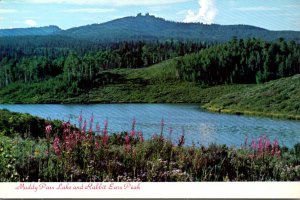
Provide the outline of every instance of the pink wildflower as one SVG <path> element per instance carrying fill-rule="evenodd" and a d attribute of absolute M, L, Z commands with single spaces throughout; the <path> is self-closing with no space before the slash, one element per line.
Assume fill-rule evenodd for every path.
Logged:
<path fill-rule="evenodd" d="M 264 141 L 263 139 L 264 145 L 266 143 L 267 139 L 267 135 L 265 133 L 264 135 Z"/>
<path fill-rule="evenodd" d="M 63 138 L 64 140 L 66 136 L 70 134 L 71 130 L 71 126 L 70 122 L 64 122 L 62 123 L 63 131 Z"/>
<path fill-rule="evenodd" d="M 99 141 L 96 140 L 95 143 L 95 147 L 97 150 L 100 149 L 100 145 Z"/>
<path fill-rule="evenodd" d="M 127 145 L 125 145 L 125 151 L 128 152 L 130 151 L 131 147 L 131 145 L 129 144 Z"/>
<path fill-rule="evenodd" d="M 107 129 L 103 129 L 103 131 L 102 129 L 103 135 L 107 135 L 108 133 L 107 134 Z"/>
<path fill-rule="evenodd" d="M 89 132 L 92 133 L 92 130 L 94 118 L 93 112 L 92 115 L 90 119 L 90 123 Z"/>
<path fill-rule="evenodd" d="M 133 139 L 135 135 L 135 130 L 131 130 L 131 134 L 130 134 Z"/>
<path fill-rule="evenodd" d="M 126 134 L 125 139 L 125 143 L 127 146 L 130 142 L 130 139 L 128 135 Z"/>
<path fill-rule="evenodd" d="M 158 138 L 157 134 L 155 133 L 152 135 L 152 139 L 155 140 Z"/>
<path fill-rule="evenodd" d="M 130 133 L 131 137 L 133 137 L 134 139 L 135 135 L 135 130 L 136 120 L 137 119 L 133 118 L 132 125 L 132 129 Z"/>
<path fill-rule="evenodd" d="M 263 150 L 263 148 L 262 137 L 259 137 L 258 147 L 258 151 L 261 153 Z"/>
<path fill-rule="evenodd" d="M 96 132 L 99 134 L 101 130 L 100 131 L 100 126 L 99 122 L 97 122 L 96 127 Z"/>
<path fill-rule="evenodd" d="M 72 150 L 76 145 L 78 141 L 77 136 L 78 138 L 78 133 L 74 132 L 68 135 L 64 138 L 64 146 L 67 151 L 72 151 Z"/>
<path fill-rule="evenodd" d="M 75 138 L 76 144 L 80 139 L 80 133 L 79 132 L 75 132 Z"/>
<path fill-rule="evenodd" d="M 253 138 L 251 145 L 251 147 L 255 152 L 257 148 L 256 142 Z"/>
<path fill-rule="evenodd" d="M 128 135 L 126 133 L 125 140 L 125 150 L 128 152 L 129 151 L 131 147 L 130 143 L 130 139 Z"/>
<path fill-rule="evenodd" d="M 104 129 L 107 129 L 108 127 L 108 119 L 106 119 L 104 123 Z"/>
<path fill-rule="evenodd" d="M 85 119 L 84 124 L 82 128 L 82 131 L 85 135 L 87 123 Z"/>
<path fill-rule="evenodd" d="M 108 144 L 108 142 L 109 138 L 107 134 L 105 134 L 102 138 L 102 142 L 103 146 L 107 146 Z"/>
<path fill-rule="evenodd" d="M 70 122 L 63 122 L 62 125 L 64 130 L 70 129 L 71 127 L 71 126 Z"/>
<path fill-rule="evenodd" d="M 275 148 L 278 148 L 278 144 L 279 144 L 277 140 L 278 139 L 275 139 L 273 145 Z"/>
<path fill-rule="evenodd" d="M 268 151 L 270 146 L 270 140 L 268 139 L 266 139 L 265 146 L 265 150 Z"/>
<path fill-rule="evenodd" d="M 271 153 L 273 156 L 278 156 L 279 157 L 280 156 L 280 152 L 278 142 L 276 138 L 273 143 L 273 145 Z"/>
<path fill-rule="evenodd" d="M 59 156 L 60 154 L 61 156 L 60 144 L 60 140 L 58 136 L 56 136 L 53 142 L 53 147 L 55 154 Z"/>
<path fill-rule="evenodd" d="M 103 131 L 102 143 L 105 147 L 108 143 L 109 138 L 108 135 L 107 129 L 108 123 L 106 119 Z"/>
<path fill-rule="evenodd" d="M 278 150 L 275 152 L 275 156 L 280 157 L 281 152 L 282 151 Z"/>
<path fill-rule="evenodd" d="M 50 140 L 50 136 L 52 129 L 52 125 L 48 125 L 48 127 L 47 125 L 45 129 L 46 135 L 46 137 L 48 141 Z"/>
<path fill-rule="evenodd" d="M 137 134 L 139 135 L 139 139 L 141 143 L 144 142 L 144 139 L 142 131 L 141 131 Z"/>

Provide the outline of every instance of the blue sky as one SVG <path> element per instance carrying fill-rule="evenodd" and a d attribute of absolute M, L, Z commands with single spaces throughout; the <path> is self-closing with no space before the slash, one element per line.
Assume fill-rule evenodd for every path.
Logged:
<path fill-rule="evenodd" d="M 138 13 L 149 13 L 169 20 L 181 22 L 200 22 L 208 24 L 212 23 L 228 25 L 229 24 L 247 24 L 261 27 L 272 30 L 296 30 L 300 31 L 300 0 L 0 0 L 0 28 L 13 28 L 56 25 L 64 29 L 89 24 L 98 23 L 102 23 L 110 20 L 127 16 L 134 16 Z"/>

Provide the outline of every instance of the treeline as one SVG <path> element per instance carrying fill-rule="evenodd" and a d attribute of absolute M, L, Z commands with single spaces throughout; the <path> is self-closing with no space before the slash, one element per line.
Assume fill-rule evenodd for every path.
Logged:
<path fill-rule="evenodd" d="M 180 79 L 186 81 L 190 81 L 203 84 L 209 84 L 211 85 L 229 83 L 260 83 L 279 78 L 289 76 L 300 73 L 300 46 L 292 41 L 287 42 L 282 39 L 279 39 L 274 42 L 267 42 L 257 39 L 242 39 L 238 40 L 235 38 L 227 43 L 217 45 L 201 50 L 197 53 L 190 54 L 178 59 L 176 66 Z"/>
<path fill-rule="evenodd" d="M 75 39 L 70 37 L 57 35 L 53 35 L 49 36 L 27 36 L 5 37 L 0 37 L 0 58 L 5 58 L 3 57 L 19 59 L 22 57 L 43 56 L 51 59 L 56 58 L 62 56 L 66 56 L 70 50 L 74 50 L 77 54 L 82 55 L 88 52 L 93 52 L 105 49 L 108 44 L 93 42 L 86 40 Z"/>
<path fill-rule="evenodd" d="M 41 81 L 62 74 L 65 81 L 69 83 L 78 82 L 86 82 L 90 83 L 96 76 L 104 70 L 116 68 L 134 68 L 145 67 L 172 58 L 195 52 L 207 47 L 207 44 L 202 43 L 184 42 L 175 42 L 171 41 L 162 43 L 158 42 L 123 42 L 111 44 L 96 51 L 88 51 L 83 54 L 85 45 L 83 45 L 81 51 L 79 46 L 74 49 L 51 48 L 45 48 L 47 47 L 33 49 L 29 52 L 28 48 L 25 54 L 22 50 L 24 48 L 11 49 L 8 47 L 10 53 L 0 59 L 0 87 L 6 86 L 12 83 L 17 82 L 31 83 Z"/>

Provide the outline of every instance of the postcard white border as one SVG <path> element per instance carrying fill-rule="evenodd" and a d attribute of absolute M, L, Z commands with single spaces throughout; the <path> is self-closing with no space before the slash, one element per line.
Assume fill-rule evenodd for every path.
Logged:
<path fill-rule="evenodd" d="M 60 184 L 66 185 L 67 184 L 71 187 L 76 187 L 87 186 L 91 183 L 86 182 L 84 183 L 56 183 L 50 182 L 52 183 L 24 183 L 28 188 L 31 184 L 32 189 L 20 189 L 20 183 L 0 183 L 0 198 L 63 198 L 141 198 L 287 198 L 300 199 L 300 182 L 216 182 L 198 182 L 188 183 L 184 182 L 176 183 L 147 183 L 143 182 L 139 183 L 130 183 L 134 186 L 138 186 L 141 188 L 129 189 L 130 188 L 124 189 L 123 186 L 128 183 L 102 183 L 102 186 L 106 185 L 106 189 L 97 188 L 91 189 L 87 188 L 83 189 L 57 189 Z M 35 190 L 34 187 L 38 187 L 43 184 L 50 188 L 56 188 L 54 189 L 41 189 Z M 108 189 L 112 185 L 123 187 L 122 189 Z M 98 183 L 92 183 L 94 186 Z"/>

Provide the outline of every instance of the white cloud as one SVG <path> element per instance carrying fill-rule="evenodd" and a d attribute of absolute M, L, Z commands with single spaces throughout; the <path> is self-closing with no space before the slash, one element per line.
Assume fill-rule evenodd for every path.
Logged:
<path fill-rule="evenodd" d="M 180 10 L 175 13 L 178 15 L 184 15 L 189 11 L 185 10 Z"/>
<path fill-rule="evenodd" d="M 296 16 L 300 16 L 300 13 L 288 13 L 282 12 L 284 13 L 272 13 L 267 15 L 270 16 L 292 16 L 290 17 Z M 288 20 L 295 20 L 299 21 L 299 18 L 292 18 L 290 19 Z"/>
<path fill-rule="evenodd" d="M 33 20 L 29 19 L 27 20 L 25 20 L 24 23 L 30 27 L 35 27 L 37 24 L 37 22 Z"/>
<path fill-rule="evenodd" d="M 188 12 L 184 20 L 184 22 L 188 22 L 186 23 L 193 22 L 200 22 L 205 24 L 209 24 L 213 23 L 218 11 L 215 5 L 215 0 L 199 0 L 199 8 L 198 13 L 194 13 L 192 10 L 188 10 Z"/>
<path fill-rule="evenodd" d="M 68 13 L 106 13 L 113 12 L 116 10 L 114 9 L 107 9 L 91 8 L 83 8 L 81 9 L 72 9 L 64 10 L 61 12 Z"/>
<path fill-rule="evenodd" d="M 250 11 L 250 12 L 255 11 L 271 11 L 280 10 L 280 8 L 274 7 L 260 6 L 256 6 L 258 7 L 243 7 L 235 8 L 233 9 L 245 12 Z"/>
<path fill-rule="evenodd" d="M 52 4 L 54 3 L 59 4 L 63 3 L 70 4 L 89 5 L 97 5 L 95 4 L 101 5 L 105 4 L 106 5 L 123 6 L 130 5 L 167 5 L 176 3 L 180 3 L 190 1 L 192 0 L 24 0 L 29 3 L 46 4 Z"/>
<path fill-rule="evenodd" d="M 14 9 L 0 9 L 0 14 L 6 14 L 15 13 L 18 11 Z"/>

